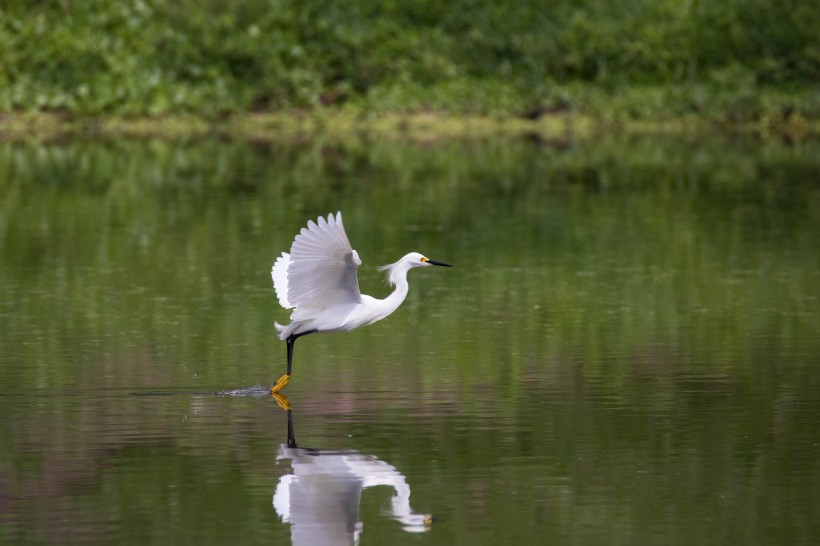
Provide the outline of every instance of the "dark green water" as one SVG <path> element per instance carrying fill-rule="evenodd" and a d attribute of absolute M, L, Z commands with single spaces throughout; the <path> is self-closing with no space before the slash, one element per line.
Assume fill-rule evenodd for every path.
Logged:
<path fill-rule="evenodd" d="M 82 543 L 455 544 L 816 544 L 820 538 L 820 145 L 647 139 L 577 145 L 521 141 L 409 144 L 358 141 L 349 145 L 240 143 L 76 142 L 46 145 L 0 143 L 0 542 L 8 544 Z M 287 390 L 298 449 L 287 449 L 288 416 L 264 390 L 284 371 L 285 346 L 274 335 L 273 322 L 287 320 L 270 285 L 269 266 L 307 219 L 342 209 L 349 237 L 364 262 L 359 275 L 362 292 L 381 297 L 389 292 L 375 268 L 413 250 L 456 265 L 410 272 L 411 295 L 397 313 L 378 324 L 347 334 L 311 336 L 297 342 L 293 378 Z"/>

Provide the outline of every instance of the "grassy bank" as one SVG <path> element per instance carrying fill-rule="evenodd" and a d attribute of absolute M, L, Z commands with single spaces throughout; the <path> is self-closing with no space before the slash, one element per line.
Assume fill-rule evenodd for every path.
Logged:
<path fill-rule="evenodd" d="M 765 119 L 755 122 L 719 125 L 695 117 L 650 121 L 608 121 L 583 115 L 548 115 L 536 120 L 499 116 L 492 117 L 435 113 L 395 113 L 371 114 L 328 109 L 317 111 L 289 111 L 270 113 L 235 114 L 217 120 L 194 115 L 173 116 L 169 115 L 145 117 L 87 116 L 77 117 L 43 113 L 9 115 L 0 119 L 0 140 L 58 140 L 81 137 L 177 138 L 188 139 L 217 136 L 241 140 L 299 140 L 316 138 L 340 142 L 355 138 L 373 138 L 393 140 L 432 141 L 443 139 L 481 139 L 495 137 L 524 137 L 556 142 L 587 139 L 621 133 L 637 134 L 642 133 L 663 134 L 734 133 L 765 138 L 771 137 L 797 140 L 820 137 L 820 122 L 797 117 L 786 122 L 775 119 Z"/>
<path fill-rule="evenodd" d="M 820 10 L 812 3 L 791 3 L 773 0 L 707 2 L 666 0 L 638 0 L 625 5 L 614 0 L 473 1 L 372 2 L 357 0 L 295 2 L 287 0 L 102 0 L 41 2 L 30 0 L 0 6 L 0 110 L 6 135 L 21 128 L 22 119 L 42 128 L 58 123 L 65 130 L 124 127 L 172 131 L 183 120 L 198 120 L 188 131 L 199 132 L 198 127 L 259 125 L 259 120 L 289 118 L 294 131 L 304 130 L 297 113 L 307 113 L 312 125 L 333 118 L 341 127 L 350 119 L 381 127 L 373 120 L 424 119 L 432 113 L 442 118 L 505 119 L 537 131 L 560 125 L 568 118 L 602 127 L 711 127 L 815 133 L 815 121 L 820 119 L 820 94 L 815 86 L 820 77 Z"/>

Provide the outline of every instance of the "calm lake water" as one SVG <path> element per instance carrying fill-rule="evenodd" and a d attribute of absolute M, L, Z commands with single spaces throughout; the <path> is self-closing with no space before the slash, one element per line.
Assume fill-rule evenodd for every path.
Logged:
<path fill-rule="evenodd" d="M 145 141 L 0 144 L 0 540 L 4 544 L 86 543 L 159 544 L 691 544 L 817 544 L 820 539 L 820 144 L 652 138 L 578 144 L 521 140 L 413 144 L 357 140 L 345 145 Z M 398 312 L 378 324 L 346 334 L 310 336 L 296 344 L 293 379 L 284 392 L 293 406 L 290 415 L 265 391 L 285 368 L 285 345 L 275 337 L 273 322 L 287 320 L 270 285 L 270 265 L 309 218 L 341 209 L 349 236 L 364 262 L 359 275 L 362 292 L 383 298 L 389 291 L 376 267 L 414 250 L 456 266 L 412 271 L 410 296 Z"/>

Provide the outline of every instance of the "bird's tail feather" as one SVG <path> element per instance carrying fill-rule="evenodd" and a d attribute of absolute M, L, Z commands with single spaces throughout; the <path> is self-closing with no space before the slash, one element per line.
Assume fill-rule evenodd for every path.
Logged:
<path fill-rule="evenodd" d="M 298 321 L 292 322 L 286 325 L 282 325 L 275 321 L 275 326 L 278 332 L 278 336 L 281 340 L 285 340 L 292 334 L 301 326 L 303 325 L 303 322 Z"/>

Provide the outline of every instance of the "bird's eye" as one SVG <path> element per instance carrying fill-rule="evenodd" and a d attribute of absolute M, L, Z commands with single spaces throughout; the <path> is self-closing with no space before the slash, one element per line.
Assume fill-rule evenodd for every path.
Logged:
<path fill-rule="evenodd" d="M 425 257 L 421 257 L 420 260 L 422 262 L 428 262 L 429 260 L 429 259 Z"/>

